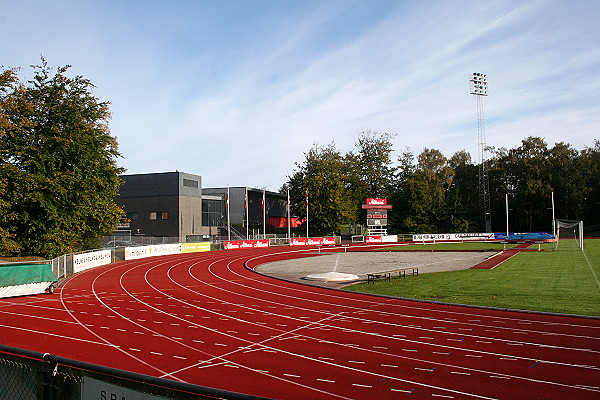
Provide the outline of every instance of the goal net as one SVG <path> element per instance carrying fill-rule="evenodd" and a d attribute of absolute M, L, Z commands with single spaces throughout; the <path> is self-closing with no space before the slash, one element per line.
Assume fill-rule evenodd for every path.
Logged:
<path fill-rule="evenodd" d="M 555 249 L 558 249 L 559 243 L 561 247 L 567 247 L 574 248 L 578 247 L 583 251 L 583 221 L 564 220 L 556 219 L 555 222 L 556 240 L 555 245 Z"/>

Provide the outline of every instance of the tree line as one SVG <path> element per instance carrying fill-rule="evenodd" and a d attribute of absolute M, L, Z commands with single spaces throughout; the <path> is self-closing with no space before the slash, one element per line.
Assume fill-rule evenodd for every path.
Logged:
<path fill-rule="evenodd" d="M 437 233 L 482 231 L 482 201 L 479 189 L 479 167 L 465 150 L 459 150 L 448 158 L 437 149 L 424 148 L 417 156 L 407 147 L 394 159 L 393 135 L 386 133 L 368 131 L 360 133 L 353 150 L 343 155 L 333 143 L 325 146 L 314 144 L 304 155 L 304 161 L 298 164 L 282 188 L 282 192 L 289 190 L 295 216 L 306 217 L 305 199 L 307 192 L 309 199 L 309 230 L 311 236 L 338 233 L 347 225 L 366 225 L 366 215 L 361 206 L 367 198 L 387 198 L 393 208 L 388 215 L 388 231 L 396 233 Z M 506 195 L 509 203 L 509 227 L 511 232 L 551 232 L 553 212 L 558 219 L 584 220 L 588 226 L 600 224 L 600 141 L 596 140 L 591 146 L 579 150 L 566 143 L 560 142 L 550 147 L 543 138 L 531 136 L 522 140 L 521 144 L 513 148 L 487 148 L 487 166 L 493 232 L 506 231 Z M 555 200 L 552 210 L 552 192 Z"/>
<path fill-rule="evenodd" d="M 93 95 L 93 84 L 82 76 L 68 77 L 69 65 L 53 71 L 42 57 L 41 64 L 33 67 L 33 79 L 23 82 L 19 78 L 19 68 L 0 68 L 0 256 L 35 255 L 48 258 L 97 246 L 97 238 L 111 231 L 121 219 L 124 213 L 114 202 L 121 183 L 120 175 L 123 171 L 116 163 L 119 153 L 116 139 L 109 134 L 108 123 L 110 118 L 109 103 L 101 100 Z"/>

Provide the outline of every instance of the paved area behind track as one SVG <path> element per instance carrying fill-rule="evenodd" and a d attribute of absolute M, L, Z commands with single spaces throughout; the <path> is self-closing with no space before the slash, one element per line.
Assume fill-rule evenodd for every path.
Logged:
<path fill-rule="evenodd" d="M 266 275 L 298 282 L 327 287 L 340 287 L 366 280 L 366 274 L 417 266 L 420 274 L 425 273 L 466 269 L 470 268 L 497 254 L 496 252 L 439 252 L 389 251 L 355 252 L 342 253 L 338 247 L 334 252 L 326 250 L 313 253 L 320 256 L 301 259 L 285 260 L 268 263 L 258 266 L 256 271 Z M 332 271 L 357 275 L 360 280 L 352 282 L 331 282 L 309 281 L 304 279 L 307 275 L 328 272 Z"/>

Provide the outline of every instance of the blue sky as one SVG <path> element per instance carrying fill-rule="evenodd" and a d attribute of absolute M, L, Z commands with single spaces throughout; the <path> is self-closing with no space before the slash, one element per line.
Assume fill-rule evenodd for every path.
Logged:
<path fill-rule="evenodd" d="M 118 163 L 132 173 L 182 171 L 203 175 L 203 186 L 250 186 L 278 190 L 314 143 L 324 146 L 333 141 L 342 154 L 352 150 L 360 132 L 370 130 L 395 134 L 394 147 L 398 153 L 408 147 L 416 156 L 426 147 L 440 150 L 449 158 L 455 151 L 465 149 L 477 160 L 476 100 L 469 92 L 468 78 L 474 71 L 488 74 L 490 95 L 484 99 L 485 127 L 488 146 L 513 148 L 526 136 L 542 136 L 550 146 L 562 140 L 581 150 L 600 136 L 600 0 L 487 1 L 289 0 L 226 0 L 116 1 L 56 0 L 50 1 L 0 0 L 0 66 L 23 67 L 22 76 L 26 78 L 42 53 L 51 66 L 73 65 L 71 72 L 93 80 L 97 96 L 112 103 L 111 133 L 117 137 L 123 157 Z"/>

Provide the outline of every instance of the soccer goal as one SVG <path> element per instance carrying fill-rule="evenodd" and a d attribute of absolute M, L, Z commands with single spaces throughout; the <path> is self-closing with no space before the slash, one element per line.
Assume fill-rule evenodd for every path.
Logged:
<path fill-rule="evenodd" d="M 583 221 L 564 220 L 556 219 L 555 222 L 556 239 L 554 248 L 557 249 L 560 243 L 562 247 L 575 247 L 574 243 L 583 251 Z"/>

